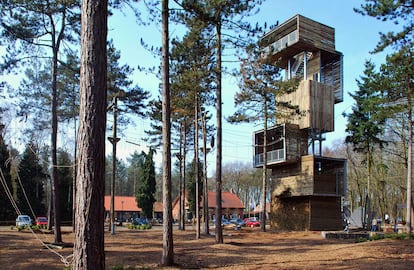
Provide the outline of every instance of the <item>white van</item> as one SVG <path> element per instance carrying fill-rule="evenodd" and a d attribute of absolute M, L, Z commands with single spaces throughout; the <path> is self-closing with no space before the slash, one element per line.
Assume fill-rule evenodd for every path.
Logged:
<path fill-rule="evenodd" d="M 32 221 L 30 217 L 27 215 L 19 215 L 16 219 L 16 227 L 23 226 L 30 226 L 32 225 Z"/>

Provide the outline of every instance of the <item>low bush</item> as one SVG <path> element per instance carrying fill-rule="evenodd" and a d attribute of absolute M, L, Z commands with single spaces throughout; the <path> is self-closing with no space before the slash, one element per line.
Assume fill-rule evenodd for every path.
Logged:
<path fill-rule="evenodd" d="M 17 226 L 18 231 L 19 231 L 29 228 L 29 226 L 25 225 L 27 226 L 19 225 L 21 226 Z"/>
<path fill-rule="evenodd" d="M 386 234 L 376 234 L 372 236 L 371 236 L 369 240 L 372 241 L 384 239 L 402 240 L 409 239 L 413 239 L 413 234 L 409 235 L 408 233 L 388 233 Z"/>
<path fill-rule="evenodd" d="M 125 226 L 129 229 L 134 229 L 145 230 L 150 229 L 153 227 L 151 226 L 153 225 L 149 224 L 134 225 L 130 223 Z"/>

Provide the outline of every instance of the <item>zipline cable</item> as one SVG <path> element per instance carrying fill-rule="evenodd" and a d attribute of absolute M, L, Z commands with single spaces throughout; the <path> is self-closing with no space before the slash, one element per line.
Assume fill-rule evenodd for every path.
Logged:
<path fill-rule="evenodd" d="M 38 236 L 33 230 L 30 225 L 29 227 L 28 226 L 30 232 L 31 232 L 35 239 L 37 239 L 41 244 L 43 246 L 53 253 L 59 257 L 60 257 L 61 262 L 66 266 L 64 267 L 69 267 L 72 265 L 73 257 L 73 252 L 72 254 L 65 257 L 56 251 L 51 248 L 51 247 L 38 237 Z M 21 213 L 20 209 L 18 208 L 17 204 L 12 195 L 8 186 L 2 170 L 2 168 L 0 168 L 0 180 L 5 191 L 10 201 L 10 202 L 18 215 L 22 214 Z"/>

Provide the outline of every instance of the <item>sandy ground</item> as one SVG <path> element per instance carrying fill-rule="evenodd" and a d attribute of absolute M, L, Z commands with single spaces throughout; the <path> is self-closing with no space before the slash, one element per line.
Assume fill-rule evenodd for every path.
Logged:
<path fill-rule="evenodd" d="M 199 240 L 195 240 L 195 231 L 190 228 L 185 231 L 174 230 L 174 256 L 175 266 L 163 269 L 318 269 L 414 269 L 414 240 L 394 240 L 388 239 L 356 243 L 354 240 L 339 240 L 325 239 L 321 236 L 321 232 L 269 232 L 262 233 L 259 228 L 244 228 L 240 231 L 225 230 L 224 235 L 224 244 L 215 244 L 214 236 L 202 234 Z M 41 233 L 33 234 L 28 231 L 19 232 L 8 227 L 0 227 L 0 269 L 65 269 L 64 261 L 70 262 L 71 258 L 72 248 L 68 247 L 61 249 L 48 250 L 40 242 L 53 242 L 53 234 Z M 106 269 L 158 269 L 162 251 L 162 233 L 160 228 L 155 228 L 144 231 L 119 228 L 113 236 L 107 231 L 105 237 Z M 64 243 L 73 243 L 73 234 L 67 229 L 62 229 Z"/>

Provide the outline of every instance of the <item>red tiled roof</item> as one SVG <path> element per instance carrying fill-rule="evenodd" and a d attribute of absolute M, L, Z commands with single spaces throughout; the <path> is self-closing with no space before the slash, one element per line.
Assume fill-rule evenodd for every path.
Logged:
<path fill-rule="evenodd" d="M 136 212 L 140 212 L 142 209 L 137 206 L 136 198 L 133 196 L 115 196 L 114 201 L 114 211 L 121 211 Z M 110 209 L 111 196 L 105 196 L 104 199 L 104 206 L 106 211 L 109 211 Z"/>
<path fill-rule="evenodd" d="M 114 200 L 115 204 L 114 211 L 118 211 L 137 212 L 141 212 L 142 210 L 141 208 L 137 206 L 136 197 L 134 196 L 115 196 Z M 104 206 L 106 211 L 110 211 L 110 204 L 111 196 L 105 196 L 104 199 Z M 163 206 L 162 202 L 155 202 L 154 205 L 154 212 L 163 212 Z"/>
<path fill-rule="evenodd" d="M 227 209 L 225 208 L 234 209 L 243 209 L 244 205 L 237 195 L 231 192 L 222 192 L 222 209 Z M 216 206 L 216 192 L 214 192 L 210 191 L 209 193 L 208 191 L 208 207 L 211 208 L 215 208 Z"/>
<path fill-rule="evenodd" d="M 243 203 L 236 194 L 235 194 L 231 192 L 222 192 L 222 209 L 227 209 L 225 208 L 234 209 L 243 209 L 245 208 Z M 216 192 L 214 191 L 209 191 L 208 194 L 208 208 L 215 208 L 216 206 Z M 179 203 L 179 197 L 177 196 L 175 200 L 174 200 L 172 204 L 173 208 Z M 187 199 L 187 193 L 185 193 L 186 201 L 186 206 L 188 202 Z M 203 207 L 203 200 L 201 200 L 200 205 L 200 207 Z"/>
<path fill-rule="evenodd" d="M 233 209 L 242 212 L 244 209 L 244 205 L 237 195 L 231 192 L 222 192 L 222 209 L 223 213 L 229 209 Z M 216 208 L 216 192 L 212 191 L 208 191 L 208 208 L 211 209 Z M 179 202 L 179 195 L 173 202 L 173 216 L 178 219 L 179 207 L 180 209 Z M 185 193 L 185 201 L 186 209 L 188 209 L 187 193 Z M 199 206 L 203 207 L 203 201 L 201 201 Z"/>
<path fill-rule="evenodd" d="M 154 212 L 163 212 L 163 206 L 162 202 L 155 202 L 153 208 Z"/>

